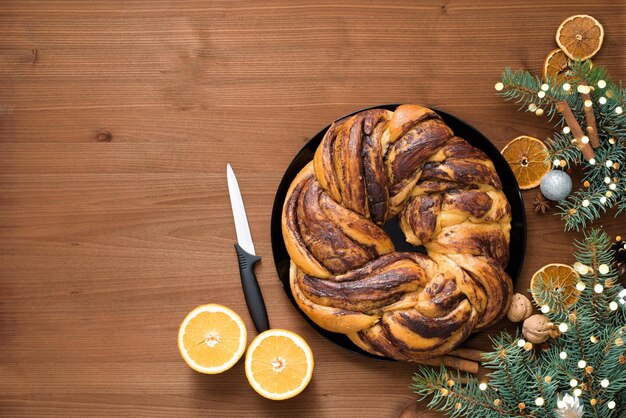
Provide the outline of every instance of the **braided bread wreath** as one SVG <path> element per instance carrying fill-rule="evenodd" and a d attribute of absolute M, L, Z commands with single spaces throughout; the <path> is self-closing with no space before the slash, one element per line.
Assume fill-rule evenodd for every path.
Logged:
<path fill-rule="evenodd" d="M 300 309 L 319 326 L 332 332 L 345 334 L 359 347 L 372 354 L 407 361 L 424 359 L 449 353 L 475 332 L 490 326 L 502 317 L 509 307 L 512 290 L 511 278 L 503 271 L 508 262 L 511 210 L 492 162 L 485 154 L 454 134 L 434 110 L 415 105 L 401 105 L 393 112 L 383 109 L 366 110 L 336 122 L 328 129 L 311 162 L 303 168 L 293 181 L 287 193 L 282 212 L 282 233 L 291 260 L 290 277 L 291 291 Z M 395 252 L 393 243 L 380 226 L 396 215 L 408 243 L 426 248 L 427 255 L 414 252 Z"/>

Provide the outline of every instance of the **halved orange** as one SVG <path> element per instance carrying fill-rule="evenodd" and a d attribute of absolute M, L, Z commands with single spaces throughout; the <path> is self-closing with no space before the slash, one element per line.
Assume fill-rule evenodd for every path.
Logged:
<path fill-rule="evenodd" d="M 304 339 L 298 335 L 290 331 L 279 329 L 271 329 L 260 334 L 253 340 L 246 354 L 245 365 L 245 373 L 252 388 L 263 397 L 274 400 L 284 400 L 295 396 L 304 390 L 311 379 L 314 366 L 314 361 L 312 351 Z"/>
<path fill-rule="evenodd" d="M 201 373 L 210 374 L 221 373 L 231 368 L 242 356 L 245 350 L 247 339 L 247 331 L 245 325 L 240 316 L 230 309 L 224 306 L 216 304 L 208 304 L 199 306 L 190 312 L 183 321 L 179 329 L 178 340 L 178 348 L 185 362 L 193 369 Z"/>
<path fill-rule="evenodd" d="M 602 25 L 592 16 L 582 14 L 571 16 L 564 20 L 559 27 L 556 34 L 556 41 L 558 45 L 570 59 L 583 61 L 589 59 L 597 53 L 601 47 L 604 35 L 604 30 Z"/>
<path fill-rule="evenodd" d="M 569 70 L 568 63 L 568 58 L 562 50 L 557 48 L 551 51 L 547 56 L 544 61 L 542 73 L 543 78 L 547 81 L 548 77 L 552 78 L 556 78 L 557 82 L 562 82 L 567 76 L 567 71 Z"/>
<path fill-rule="evenodd" d="M 540 184 L 542 178 L 550 169 L 549 155 L 548 150 L 544 143 L 538 139 L 528 136 L 519 136 L 511 141 L 503 148 L 501 152 L 505 159 L 509 164 L 518 182 L 520 189 L 526 190 L 536 187 Z"/>
<path fill-rule="evenodd" d="M 546 291 L 553 292 L 562 292 L 564 297 L 564 303 L 565 307 L 571 306 L 578 298 L 580 291 L 575 287 L 580 279 L 578 274 L 570 265 L 554 263 L 546 265 L 541 268 L 532 276 L 530 284 L 530 290 L 534 300 L 540 306 L 547 304 L 547 300 L 542 299 L 541 293 Z"/>

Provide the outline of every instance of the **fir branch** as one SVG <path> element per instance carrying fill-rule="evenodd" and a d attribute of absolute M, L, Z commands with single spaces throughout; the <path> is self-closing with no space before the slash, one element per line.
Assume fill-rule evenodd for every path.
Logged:
<path fill-rule="evenodd" d="M 572 95 L 562 89 L 560 85 L 554 82 L 550 83 L 544 97 L 539 97 L 538 95 L 544 82 L 526 71 L 518 70 L 513 70 L 506 68 L 502 75 L 502 81 L 504 88 L 500 94 L 508 101 L 512 101 L 520 105 L 519 110 L 530 111 L 528 106 L 534 104 L 539 108 L 543 108 L 551 121 L 558 112 L 558 106 L 559 102 L 566 100 L 570 106 L 578 107 L 580 105 L 572 101 Z"/>
<path fill-rule="evenodd" d="M 581 230 L 604 215 L 610 209 L 616 208 L 616 216 L 626 212 L 626 105 L 626 90 L 621 82 L 615 83 L 604 68 L 589 62 L 570 61 L 567 82 L 570 86 L 564 90 L 565 79 L 560 84 L 556 78 L 550 78 L 545 82 L 526 71 L 506 69 L 502 75 L 502 88 L 500 94 L 507 100 L 520 104 L 520 110 L 533 111 L 538 107 L 543 109 L 551 119 L 558 113 L 559 102 L 566 101 L 574 116 L 565 132 L 571 132 L 575 128 L 576 140 L 571 134 L 560 132 L 564 125 L 563 117 L 558 119 L 555 127 L 558 131 L 547 142 L 551 161 L 555 160 L 564 161 L 568 167 L 580 166 L 584 174 L 583 180 L 590 185 L 584 189 L 580 188 L 558 204 L 559 214 L 565 222 L 565 230 Z M 582 145 L 576 141 L 586 141 L 573 121 L 574 118 L 585 132 L 586 119 L 582 95 L 578 93 L 578 88 L 582 85 L 590 89 L 589 96 L 591 100 L 599 144 L 592 152 L 586 145 Z M 586 159 L 582 155 L 579 146 L 586 149 Z"/>
<path fill-rule="evenodd" d="M 562 322 L 566 320 L 570 304 L 569 301 L 577 296 L 578 292 L 574 286 L 561 286 L 561 278 L 547 276 L 545 273 L 541 272 L 538 276 L 532 291 L 529 289 L 533 294 L 534 303 L 540 310 L 541 306 L 535 300 L 539 300 L 551 307 L 552 316 L 555 321 Z"/>
<path fill-rule="evenodd" d="M 557 293 L 548 303 L 563 303 L 562 311 L 551 307 L 547 315 L 552 322 L 566 322 L 570 329 L 551 341 L 547 351 L 527 350 L 518 345 L 519 336 L 504 332 L 492 340 L 493 350 L 485 355 L 485 367 L 491 369 L 487 389 L 481 391 L 475 376 L 467 375 L 467 385 L 447 384 L 451 372 L 443 368 L 438 372 L 426 367 L 420 368 L 414 378 L 413 388 L 422 398 L 432 397 L 428 407 L 454 417 L 468 416 L 498 418 L 517 416 L 532 417 L 549 417 L 554 415 L 557 394 L 581 389 L 580 399 L 584 404 L 586 415 L 608 418 L 626 409 L 626 366 L 620 362 L 620 356 L 626 355 L 626 346 L 623 341 L 626 337 L 626 307 L 619 305 L 616 311 L 613 303 L 623 289 L 617 278 L 617 269 L 612 264 L 612 239 L 599 228 L 586 232 L 584 239 L 574 243 L 576 260 L 581 274 L 579 279 L 585 286 L 572 305 L 565 305 L 566 292 Z M 614 410 L 607 407 L 610 401 L 616 402 Z M 600 284 L 604 287 L 599 291 L 593 287 Z M 580 367 L 579 360 L 585 360 L 586 364 Z M 608 386 L 602 384 L 603 378 L 609 382 Z M 544 402 L 537 401 L 540 396 Z"/>
<path fill-rule="evenodd" d="M 570 70 L 571 81 L 577 84 L 584 84 L 590 86 L 597 86 L 600 80 L 604 80 L 606 84 L 605 90 L 613 92 L 613 96 L 618 104 L 622 105 L 626 103 L 626 92 L 622 86 L 621 80 L 617 85 L 604 67 L 597 65 L 593 65 L 591 61 L 578 61 L 568 60 L 568 66 Z"/>
<path fill-rule="evenodd" d="M 615 343 L 615 339 L 621 335 L 619 331 L 623 328 L 616 328 L 614 329 L 607 329 L 601 337 L 605 343 L 600 356 L 597 363 L 598 374 L 598 378 L 601 379 L 612 377 L 612 374 L 605 373 L 605 369 L 603 367 L 606 360 L 614 359 L 619 357 L 619 356 L 624 350 L 620 349 Z"/>
<path fill-rule="evenodd" d="M 578 231 L 584 228 L 595 219 L 599 218 L 602 214 L 606 212 L 608 205 L 602 203 L 601 199 L 603 195 L 597 191 L 597 187 L 595 184 L 587 189 L 580 189 L 571 194 L 567 199 L 560 201 L 557 206 L 561 211 L 561 217 L 565 222 L 565 226 L 566 230 L 574 229 Z"/>
<path fill-rule="evenodd" d="M 546 143 L 549 153 L 549 159 L 550 163 L 555 160 L 565 160 L 568 167 L 579 164 L 583 161 L 582 154 L 578 146 L 573 142 L 573 136 L 559 133 L 555 133 L 552 138 L 547 139 Z"/>
<path fill-rule="evenodd" d="M 570 82 L 577 84 L 582 84 L 590 86 L 596 86 L 599 80 L 604 80 L 607 84 L 607 86 L 612 86 L 614 83 L 607 71 L 602 66 L 594 66 L 590 60 L 585 61 L 568 60 Z"/>
<path fill-rule="evenodd" d="M 428 405 L 429 408 L 446 413 L 455 418 L 465 415 L 470 410 L 486 418 L 503 418 L 511 416 L 505 408 L 494 404 L 493 399 L 489 399 L 486 391 L 481 391 L 478 387 L 478 380 L 472 375 L 466 374 L 467 383 L 463 385 L 448 386 L 447 382 L 451 374 L 442 366 L 438 372 L 428 367 L 422 367 L 415 373 L 411 387 L 416 394 L 420 395 L 418 401 L 433 396 Z M 460 382 L 461 378 L 459 373 L 456 373 L 456 382 Z"/>
<path fill-rule="evenodd" d="M 518 366 L 524 363 L 519 361 L 521 352 L 521 348 L 514 344 L 507 334 L 494 341 L 496 350 L 494 353 L 486 353 L 484 366 L 496 370 L 495 374 L 501 374 L 504 381 L 510 391 L 510 396 L 505 395 L 504 398 L 509 404 L 516 405 L 522 402 L 519 388 L 515 387 L 517 383 L 516 379 L 522 370 Z M 521 389 L 524 390 L 523 386 Z"/>

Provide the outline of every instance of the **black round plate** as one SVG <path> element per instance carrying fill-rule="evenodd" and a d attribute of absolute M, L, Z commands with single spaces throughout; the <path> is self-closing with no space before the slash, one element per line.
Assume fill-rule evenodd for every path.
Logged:
<path fill-rule="evenodd" d="M 518 278 L 521 270 L 524 257 L 527 237 L 525 212 L 521 195 L 516 179 L 508 164 L 499 151 L 483 134 L 465 122 L 441 110 L 433 109 L 439 114 L 456 135 L 461 137 L 475 147 L 482 150 L 491 159 L 502 182 L 504 192 L 511 206 L 512 216 L 510 239 L 510 259 L 506 271 L 515 283 Z M 295 157 L 287 169 L 279 185 L 273 206 L 271 222 L 271 239 L 274 260 L 278 275 L 285 292 L 292 303 L 307 321 L 321 334 L 338 345 L 354 352 L 381 360 L 385 358 L 369 354 L 355 345 L 343 334 L 332 333 L 318 326 L 301 311 L 294 300 L 289 283 L 289 275 L 290 259 L 284 243 L 281 227 L 282 208 L 289 186 L 301 169 L 313 159 L 316 150 L 330 125 L 316 134 L 300 151 Z M 423 251 L 423 249 L 412 246 L 406 242 L 395 218 L 386 223 L 384 228 L 391 238 L 397 251 Z M 393 111 L 397 108 L 398 104 L 392 104 L 371 107 L 367 109 L 382 108 Z M 345 116 L 351 116 L 366 109 L 362 109 Z"/>

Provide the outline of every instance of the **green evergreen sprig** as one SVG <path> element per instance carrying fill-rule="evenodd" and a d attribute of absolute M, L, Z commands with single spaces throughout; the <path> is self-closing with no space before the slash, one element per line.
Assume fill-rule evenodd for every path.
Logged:
<path fill-rule="evenodd" d="M 471 413 L 481 417 L 490 418 L 504 418 L 510 416 L 506 408 L 496 402 L 497 394 L 494 390 L 480 390 L 480 384 L 477 378 L 469 374 L 465 374 L 466 384 L 461 385 L 461 376 L 458 372 L 454 374 L 443 367 L 439 371 L 429 368 L 424 368 L 414 375 L 412 387 L 418 396 L 419 401 L 431 396 L 428 408 L 442 412 L 454 418 L 467 416 Z M 447 384 L 449 380 L 456 382 L 452 387 Z"/>
<path fill-rule="evenodd" d="M 526 71 L 506 69 L 502 75 L 502 81 L 496 85 L 496 90 L 506 99 L 520 105 L 520 110 L 533 112 L 538 115 L 547 114 L 550 120 L 555 122 L 556 133 L 546 140 L 550 155 L 550 161 L 555 161 L 558 166 L 564 161 L 566 167 L 581 167 L 583 171 L 583 182 L 589 182 L 588 187 L 580 188 L 558 204 L 559 214 L 564 221 L 566 230 L 581 230 L 613 208 L 618 215 L 626 211 L 626 91 L 621 82 L 615 83 L 604 68 L 589 61 L 570 61 L 566 79 L 550 78 L 544 81 Z M 564 101 L 569 105 L 578 123 L 584 128 L 586 124 L 584 101 L 578 91 L 579 86 L 591 86 L 590 93 L 600 145 L 594 149 L 595 157 L 589 161 L 585 161 L 579 148 L 559 112 L 558 105 Z"/>
<path fill-rule="evenodd" d="M 582 155 L 577 145 L 572 142 L 572 136 L 563 134 L 556 132 L 553 137 L 546 140 L 546 144 L 548 148 L 550 156 L 550 163 L 554 160 L 562 161 L 561 160 L 566 161 L 566 167 L 575 166 L 582 163 L 583 160 Z"/>
<path fill-rule="evenodd" d="M 462 384 L 460 375 L 442 367 L 439 371 L 423 366 L 416 372 L 411 386 L 421 399 L 430 398 L 428 407 L 453 417 L 470 416 L 490 418 L 511 417 L 555 417 L 558 395 L 580 390 L 579 400 L 584 403 L 585 417 L 619 417 L 626 408 L 626 363 L 626 306 L 619 301 L 619 293 L 624 289 L 617 280 L 617 270 L 612 264 L 612 240 L 603 230 L 595 229 L 585 234 L 584 240 L 575 243 L 577 261 L 574 266 L 580 275 L 577 286 L 554 291 L 554 278 L 541 276 L 537 279 L 539 286 L 534 289 L 536 298 L 549 306 L 546 317 L 562 331 L 557 338 L 550 339 L 547 350 L 532 349 L 520 336 L 504 332 L 492 340 L 492 351 L 486 354 L 483 365 L 492 370 L 486 383 L 471 375 L 465 375 L 466 382 Z M 576 298 L 572 304 L 570 298 L 574 294 Z"/>
<path fill-rule="evenodd" d="M 539 109 L 541 109 L 540 114 L 546 113 L 551 121 L 558 113 L 557 105 L 565 99 L 572 108 L 582 106 L 579 98 L 562 89 L 562 85 L 553 80 L 547 83 L 545 83 L 539 78 L 525 71 L 506 68 L 502 75 L 502 80 L 503 88 L 500 93 L 505 99 L 519 105 L 519 110 L 523 110 L 535 113 Z M 548 84 L 548 89 L 542 90 L 541 85 Z M 544 94 L 540 94 L 541 90 Z"/>

